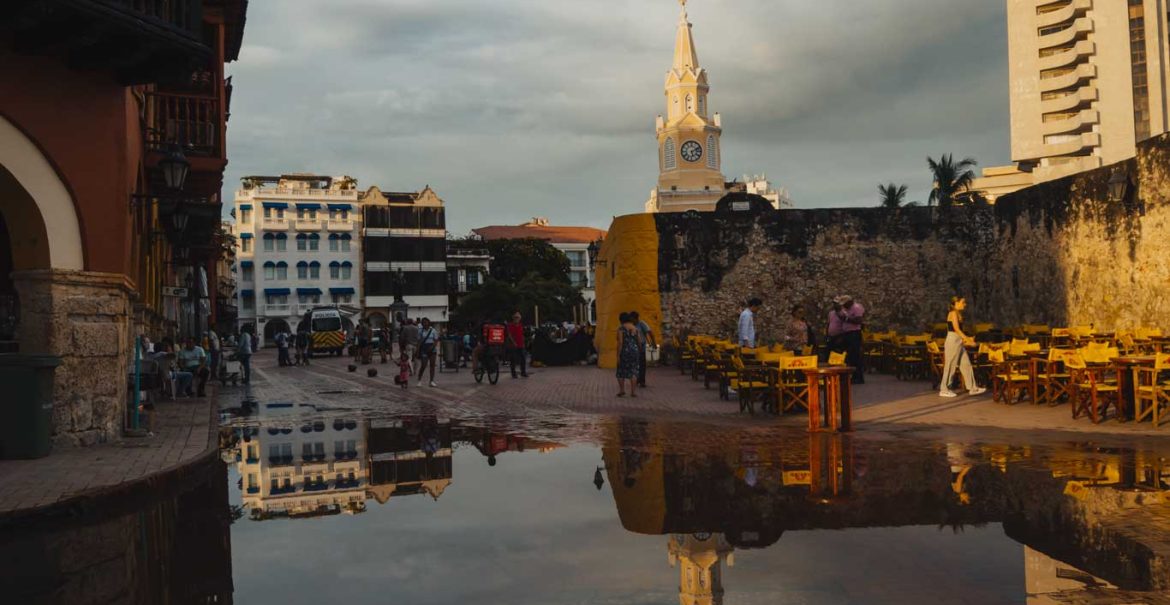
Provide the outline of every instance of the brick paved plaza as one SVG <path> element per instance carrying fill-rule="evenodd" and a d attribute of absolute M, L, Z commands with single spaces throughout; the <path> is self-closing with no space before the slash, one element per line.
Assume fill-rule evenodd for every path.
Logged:
<path fill-rule="evenodd" d="M 126 440 L 85 449 L 60 449 L 45 459 L 29 461 L 0 461 L 0 480 L 6 487 L 0 495 L 0 517 L 17 515 L 130 484 L 148 482 L 169 471 L 216 454 L 216 434 L 212 427 L 213 404 L 222 409 L 237 407 L 246 397 L 262 402 L 288 402 L 383 414 L 415 412 L 421 407 L 450 416 L 470 419 L 501 415 L 516 419 L 557 419 L 564 423 L 614 416 L 699 421 L 716 425 L 805 426 L 805 416 L 740 415 L 736 402 L 720 401 L 716 389 L 707 389 L 671 368 L 651 368 L 648 388 L 639 390 L 638 398 L 617 398 L 613 372 L 592 367 L 533 368 L 528 379 L 511 379 L 505 367 L 498 385 L 476 384 L 469 370 L 436 374 L 437 388 L 412 385 L 406 391 L 392 384 L 393 366 L 376 363 L 348 373 L 349 358 L 322 358 L 307 367 L 277 368 L 274 351 L 264 351 L 256 356 L 254 381 L 249 387 L 224 387 L 209 399 L 186 399 L 160 404 L 154 437 Z M 1095 426 L 1085 419 L 1072 420 L 1066 407 L 1049 408 L 1024 404 L 1009 406 L 993 403 L 988 396 L 939 399 L 925 382 L 903 382 L 887 376 L 871 375 L 866 384 L 854 389 L 856 431 L 891 431 L 900 427 L 1011 431 L 1028 431 L 1031 439 L 1040 431 L 1144 437 L 1160 436 L 1164 432 L 1149 425 L 1108 421 Z M 379 370 L 377 378 L 366 377 L 368 367 Z"/>

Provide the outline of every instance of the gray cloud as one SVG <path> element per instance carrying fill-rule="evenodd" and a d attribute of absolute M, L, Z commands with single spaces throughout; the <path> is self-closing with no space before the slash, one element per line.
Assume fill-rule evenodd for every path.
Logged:
<path fill-rule="evenodd" d="M 607 226 L 610 216 L 638 212 L 657 177 L 653 118 L 662 111 L 662 80 L 672 52 L 678 5 L 666 0 L 594 0 L 590 2 L 431 0 L 271 0 L 252 3 L 240 61 L 230 67 L 235 84 L 229 135 L 228 201 L 240 175 L 300 171 L 354 175 L 365 185 L 412 191 L 430 183 L 448 203 L 450 230 L 459 233 L 487 223 L 516 223 L 537 214 L 559 223 Z M 800 206 L 874 205 L 876 184 L 890 180 L 910 184 L 912 199 L 923 199 L 930 185 L 924 157 L 948 153 L 977 156 L 983 166 L 1008 162 L 1006 46 L 1002 3 L 946 0 L 692 0 L 690 10 L 700 57 L 712 80 L 712 107 L 724 115 L 724 173 L 730 177 L 761 171 L 792 192 Z"/>

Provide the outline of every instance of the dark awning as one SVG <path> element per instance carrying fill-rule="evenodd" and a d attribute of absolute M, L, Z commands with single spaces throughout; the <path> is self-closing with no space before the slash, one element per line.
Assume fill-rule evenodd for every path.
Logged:
<path fill-rule="evenodd" d="M 297 295 L 321 295 L 322 293 L 321 289 L 317 288 L 297 288 Z"/>
<path fill-rule="evenodd" d="M 241 297 L 247 298 L 251 298 L 254 297 L 254 292 L 253 290 L 249 290 L 245 289 L 247 290 L 242 290 L 240 291 Z"/>
<path fill-rule="evenodd" d="M 242 239 L 251 239 L 253 238 L 253 234 L 251 233 L 240 233 L 239 236 Z"/>
<path fill-rule="evenodd" d="M 348 210 L 352 209 L 352 204 L 328 204 L 328 208 L 331 210 Z"/>
<path fill-rule="evenodd" d="M 283 209 L 288 208 L 288 203 L 282 202 L 263 202 L 262 205 L 264 208 Z"/>
<path fill-rule="evenodd" d="M 336 288 L 329 288 L 330 293 L 333 294 L 343 295 L 348 294 L 355 294 L 355 288 L 346 288 L 338 287 Z"/>
<path fill-rule="evenodd" d="M 321 208 L 321 204 L 317 203 L 298 202 L 295 205 L 297 209 L 317 209 Z"/>
<path fill-rule="evenodd" d="M 291 290 L 287 288 L 270 288 L 264 290 L 265 295 L 280 296 L 286 296 L 290 294 Z"/>

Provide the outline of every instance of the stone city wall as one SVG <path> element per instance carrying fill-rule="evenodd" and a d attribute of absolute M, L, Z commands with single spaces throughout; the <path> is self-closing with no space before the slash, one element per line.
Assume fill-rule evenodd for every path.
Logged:
<path fill-rule="evenodd" d="M 990 322 L 1003 327 L 1042 322 L 1053 326 L 1092 324 L 1104 330 L 1166 323 L 1158 312 L 1170 277 L 1170 149 L 1170 136 L 1145 142 L 1135 160 L 1026 189 L 1000 199 L 994 207 L 831 209 L 655 215 L 659 239 L 659 283 L 655 285 L 661 296 L 663 329 L 666 336 L 697 332 L 731 336 L 743 301 L 756 295 L 765 301 L 756 323 L 762 342 L 780 341 L 791 305 L 801 305 L 819 332 L 824 330 L 831 297 L 850 293 L 866 307 L 869 328 L 918 331 L 945 319 L 949 298 L 957 293 L 969 298 L 968 322 Z M 1129 176 L 1133 184 L 1122 201 L 1109 201 L 1109 180 L 1116 171 Z"/>

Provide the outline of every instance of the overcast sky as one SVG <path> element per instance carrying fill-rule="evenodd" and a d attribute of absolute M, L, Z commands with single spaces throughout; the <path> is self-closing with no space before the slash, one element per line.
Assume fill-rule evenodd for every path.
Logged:
<path fill-rule="evenodd" d="M 679 6 L 674 0 L 258 0 L 250 3 L 241 59 L 229 67 L 234 79 L 224 200 L 231 202 L 242 175 L 305 172 L 353 175 L 361 186 L 406 191 L 431 185 L 447 204 L 448 229 L 457 235 L 487 224 L 516 224 L 543 215 L 556 224 L 608 226 L 612 216 L 640 212 L 657 177 L 654 117 L 664 112 L 663 81 L 671 60 Z M 700 60 L 711 81 L 710 107 L 723 115 L 723 172 L 729 178 L 764 172 L 778 186 L 787 188 L 799 207 L 876 206 L 878 183 L 909 184 L 909 200 L 924 200 L 931 184 L 925 158 L 946 153 L 976 157 L 982 167 L 1009 163 L 1005 2 L 994 0 L 691 0 L 688 7 Z"/>

